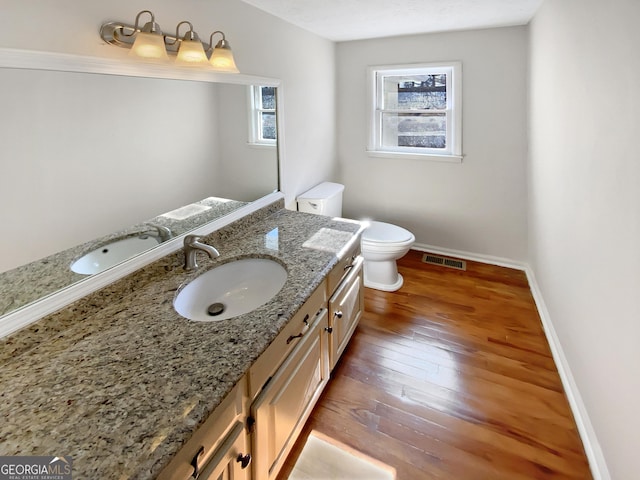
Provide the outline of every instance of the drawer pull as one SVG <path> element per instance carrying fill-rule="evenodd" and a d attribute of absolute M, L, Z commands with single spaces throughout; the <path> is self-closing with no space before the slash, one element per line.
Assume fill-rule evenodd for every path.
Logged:
<path fill-rule="evenodd" d="M 354 267 L 354 265 L 352 264 L 348 264 L 350 265 L 346 265 L 344 268 L 344 271 L 346 271 Z"/>
<path fill-rule="evenodd" d="M 199 462 L 200 458 L 204 452 L 204 446 L 201 446 L 193 458 L 191 462 L 191 466 L 195 469 L 194 470 L 191 478 L 197 479 L 200 473 L 200 469 Z"/>
<path fill-rule="evenodd" d="M 299 334 L 289 336 L 289 337 L 286 342 L 287 346 L 289 344 L 295 339 L 303 337 L 305 333 L 309 330 L 309 324 L 308 320 L 309 316 L 307 315 L 306 315 L 303 321 L 305 325 Z"/>
<path fill-rule="evenodd" d="M 334 317 L 340 318 L 339 319 L 343 317 L 343 315 L 342 311 L 337 311 L 334 313 Z"/>
<path fill-rule="evenodd" d="M 241 468 L 244 469 L 248 467 L 251 462 L 252 458 L 250 454 L 242 455 L 242 453 L 240 453 L 237 458 L 236 461 L 241 464 Z"/>

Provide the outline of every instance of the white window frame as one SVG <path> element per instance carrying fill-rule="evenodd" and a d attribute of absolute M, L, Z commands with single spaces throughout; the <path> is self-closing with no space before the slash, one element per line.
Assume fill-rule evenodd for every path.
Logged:
<path fill-rule="evenodd" d="M 461 62 L 442 62 L 434 63 L 399 65 L 376 66 L 368 67 L 370 119 L 369 138 L 367 151 L 370 156 L 393 158 L 429 159 L 442 161 L 461 162 L 463 157 L 462 152 L 462 105 Z M 382 140 L 382 118 L 384 112 L 415 113 L 423 110 L 409 110 L 405 111 L 396 109 L 387 110 L 383 109 L 383 93 L 382 76 L 393 75 L 440 74 L 444 72 L 447 76 L 447 108 L 438 112 L 444 113 L 446 117 L 446 148 L 406 147 L 396 147 L 384 146 Z M 433 110 L 424 110 L 424 112 L 433 112 Z"/>
<path fill-rule="evenodd" d="M 263 138 L 262 133 L 262 113 L 271 112 L 275 114 L 277 123 L 276 105 L 273 109 L 268 109 L 262 108 L 262 102 L 261 98 L 262 92 L 262 87 L 272 87 L 269 85 L 250 85 L 248 90 L 249 100 L 248 104 L 250 109 L 249 116 L 249 144 L 254 146 L 265 147 L 277 147 L 278 128 L 276 122 L 276 139 L 271 139 Z"/>

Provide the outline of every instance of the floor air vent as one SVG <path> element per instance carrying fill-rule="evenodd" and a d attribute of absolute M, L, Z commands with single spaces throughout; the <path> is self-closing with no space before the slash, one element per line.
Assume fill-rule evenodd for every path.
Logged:
<path fill-rule="evenodd" d="M 443 266 L 460 270 L 466 271 L 466 262 L 462 260 L 448 258 L 436 255 L 430 254 L 424 254 L 422 259 L 423 263 Z"/>

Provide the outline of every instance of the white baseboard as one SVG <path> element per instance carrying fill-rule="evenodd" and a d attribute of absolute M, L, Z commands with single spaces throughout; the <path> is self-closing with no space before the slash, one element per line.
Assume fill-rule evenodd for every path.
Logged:
<path fill-rule="evenodd" d="M 413 249 L 467 260 L 474 261 L 521 270 L 525 272 L 534 301 L 538 310 L 542 325 L 555 363 L 581 438 L 594 480 L 612 480 L 606 462 L 606 461 L 592 424 L 558 337 L 533 271 L 527 263 L 504 258 L 466 252 L 422 244 L 414 244 Z"/>
<path fill-rule="evenodd" d="M 533 271 L 528 265 L 525 270 L 531 291 L 539 313 L 543 327 L 571 409 L 581 438 L 594 480 L 612 480 L 608 469 L 604 455 L 585 406 L 558 337 L 535 276 Z"/>

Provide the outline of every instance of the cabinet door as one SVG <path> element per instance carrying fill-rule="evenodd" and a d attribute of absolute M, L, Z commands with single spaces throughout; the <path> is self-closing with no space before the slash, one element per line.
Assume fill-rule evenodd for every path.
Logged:
<path fill-rule="evenodd" d="M 347 345 L 355 329 L 364 309 L 364 300 L 362 284 L 362 257 L 358 257 L 354 263 L 351 271 L 338 287 L 332 296 L 329 301 L 329 328 L 330 334 L 329 338 L 330 362 L 330 368 L 332 371 Z"/>
<path fill-rule="evenodd" d="M 253 467 L 254 480 L 269 480 L 275 478 L 283 462 L 290 450 L 329 378 L 328 358 L 326 344 L 327 311 L 325 307 L 318 314 L 302 337 L 291 339 L 299 342 L 282 366 L 267 384 L 251 407 L 251 415 L 255 421 L 252 439 Z"/>
<path fill-rule="evenodd" d="M 196 477 L 199 480 L 249 480 L 251 456 L 248 452 L 248 443 L 243 424 L 238 422 L 221 445 L 209 462 Z"/>

